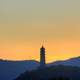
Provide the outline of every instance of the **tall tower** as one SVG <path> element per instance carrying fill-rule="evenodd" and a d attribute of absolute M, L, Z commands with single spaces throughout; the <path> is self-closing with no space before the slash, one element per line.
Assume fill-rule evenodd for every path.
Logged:
<path fill-rule="evenodd" d="M 46 64 L 45 61 L 45 48 L 42 46 L 40 49 L 40 68 L 44 68 Z"/>

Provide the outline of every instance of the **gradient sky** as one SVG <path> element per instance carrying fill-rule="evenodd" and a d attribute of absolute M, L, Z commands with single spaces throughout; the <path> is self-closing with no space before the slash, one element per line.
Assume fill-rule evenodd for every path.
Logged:
<path fill-rule="evenodd" d="M 43 43 L 46 49 L 46 56 L 47 62 L 49 62 L 57 60 L 62 60 L 67 59 L 71 57 L 80 56 L 80 0 L 0 0 L 0 58 L 12 60 L 27 60 L 32 59 L 39 60 L 39 49 Z M 44 40 L 44 44 L 43 42 Z"/>

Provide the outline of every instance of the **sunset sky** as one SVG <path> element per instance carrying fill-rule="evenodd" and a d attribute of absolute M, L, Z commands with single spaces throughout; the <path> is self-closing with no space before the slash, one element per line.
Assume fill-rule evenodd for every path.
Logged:
<path fill-rule="evenodd" d="M 57 60 L 62 60 L 67 59 L 73 57 L 80 56 L 80 0 L 0 0 L 0 57 L 1 59 L 16 60 L 28 60 L 32 59 L 35 60 L 39 60 L 40 50 L 39 52 L 41 45 L 42 47 L 42 43 L 46 49 L 46 58 L 47 62 L 51 62 Z"/>

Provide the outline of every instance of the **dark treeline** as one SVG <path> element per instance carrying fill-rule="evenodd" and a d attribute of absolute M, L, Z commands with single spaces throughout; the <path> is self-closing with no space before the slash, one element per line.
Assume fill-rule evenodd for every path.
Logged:
<path fill-rule="evenodd" d="M 60 66 L 55 66 L 47 67 L 43 69 L 39 69 L 35 70 L 29 72 L 27 71 L 19 76 L 20 77 L 18 77 L 14 80 L 80 80 L 80 68 L 76 67 L 65 66 L 59 65 Z"/>

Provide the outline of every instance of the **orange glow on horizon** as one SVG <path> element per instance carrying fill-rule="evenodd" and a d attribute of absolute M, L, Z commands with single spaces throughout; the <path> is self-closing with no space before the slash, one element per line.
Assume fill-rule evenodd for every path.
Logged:
<path fill-rule="evenodd" d="M 20 46 L 20 42 L 18 45 L 18 43 L 14 44 L 9 44 L 11 45 L 4 46 L 0 48 L 1 58 L 11 60 L 35 60 L 39 61 L 40 54 L 40 50 L 41 44 L 34 44 L 38 42 L 33 43 L 35 42 L 31 43 L 24 43 L 26 42 L 22 43 Z M 68 42 L 68 40 L 66 41 L 59 41 L 61 42 L 55 41 L 53 42 L 51 41 L 50 40 L 48 44 L 46 40 L 46 44 L 45 42 L 44 46 L 46 49 L 46 61 L 47 63 L 52 62 L 58 60 L 63 60 L 73 57 L 79 56 L 80 55 L 80 51 L 79 46 L 80 48 L 80 43 L 76 41 L 71 41 L 70 43 L 70 39 Z"/>

